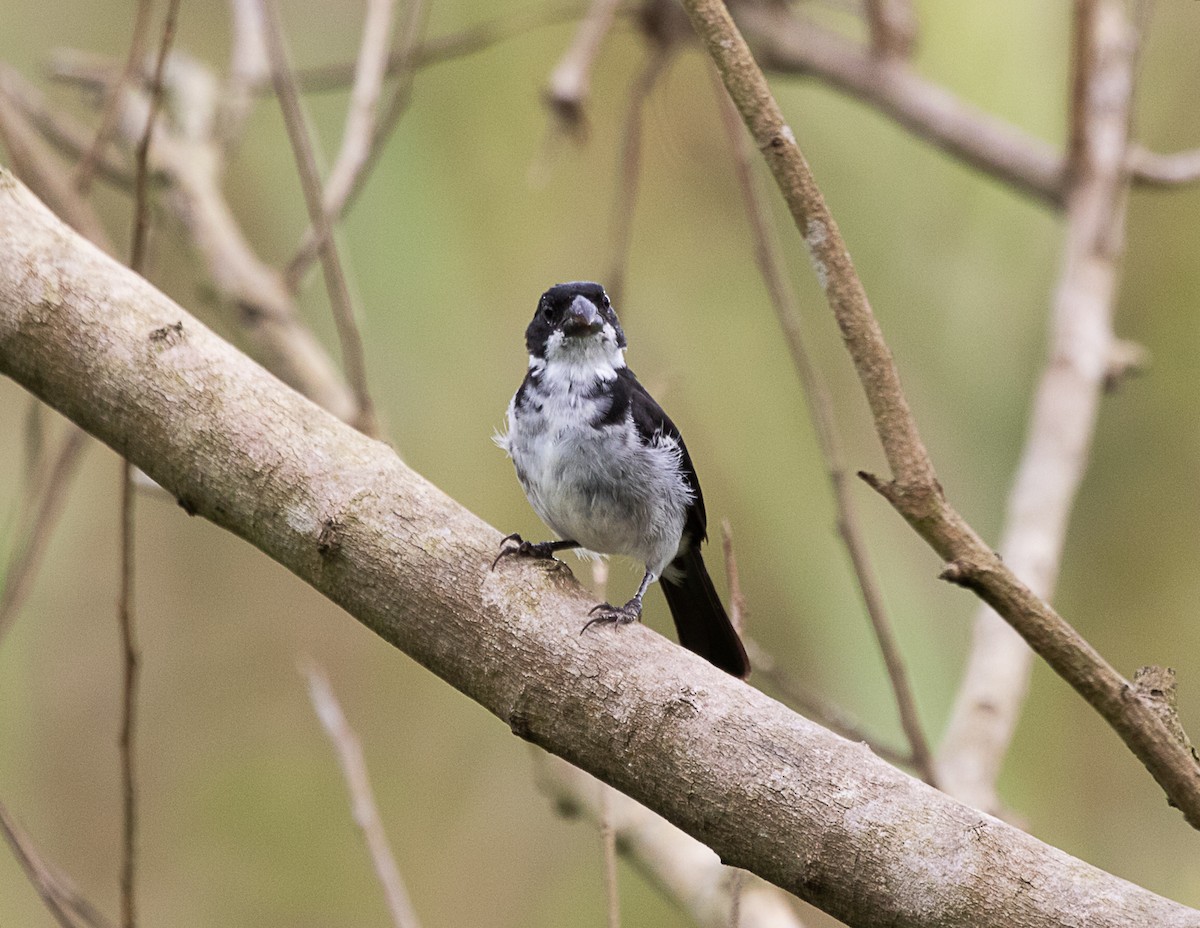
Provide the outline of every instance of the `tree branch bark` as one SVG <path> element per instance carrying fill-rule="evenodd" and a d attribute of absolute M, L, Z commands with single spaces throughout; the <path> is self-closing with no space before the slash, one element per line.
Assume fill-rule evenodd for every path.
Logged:
<path fill-rule="evenodd" d="M 508 723 L 515 734 L 559 755 L 637 799 L 718 852 L 724 862 L 753 871 L 854 926 L 1058 926 L 1086 916 L 1090 928 L 1147 924 L 1170 928 L 1200 925 L 1200 914 L 1112 876 L 925 786 L 879 760 L 866 748 L 839 738 L 640 625 L 582 637 L 578 632 L 591 601 L 567 573 L 524 562 L 488 570 L 501 535 L 405 466 L 390 448 L 357 432 L 279 382 L 147 283 L 69 230 L 7 172 L 0 170 L 0 370 L 144 469 L 186 508 L 246 539 L 351 613 L 359 621 Z"/>

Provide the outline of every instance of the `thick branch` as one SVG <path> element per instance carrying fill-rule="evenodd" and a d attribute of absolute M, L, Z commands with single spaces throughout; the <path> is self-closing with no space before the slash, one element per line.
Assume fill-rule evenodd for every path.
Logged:
<path fill-rule="evenodd" d="M 0 171 L 0 370 L 140 466 L 186 508 L 252 542 L 384 638 L 507 722 L 513 731 L 617 787 L 714 849 L 727 864 L 749 869 L 855 926 L 1057 926 L 1087 917 L 1089 928 L 1143 924 L 1169 928 L 1198 925 L 1200 914 L 1100 871 L 925 786 L 637 624 L 600 635 L 577 633 L 591 600 L 566 574 L 519 562 L 488 570 L 501 535 L 406 467 L 388 446 L 362 435 L 283 385 L 145 282 L 67 229 L 7 172 Z"/>

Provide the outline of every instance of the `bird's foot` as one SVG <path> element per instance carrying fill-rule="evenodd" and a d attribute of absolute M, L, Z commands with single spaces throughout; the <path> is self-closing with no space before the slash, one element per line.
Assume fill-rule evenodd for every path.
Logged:
<path fill-rule="evenodd" d="M 580 634 L 584 634 L 592 625 L 620 625 L 631 624 L 640 620 L 642 611 L 642 603 L 639 599 L 634 598 L 622 606 L 616 607 L 606 602 L 596 606 L 588 612 L 593 616 L 582 628 Z"/>
<path fill-rule="evenodd" d="M 556 550 L 560 550 L 562 546 L 550 541 L 533 543 L 524 540 L 519 533 L 513 533 L 500 540 L 501 548 L 491 567 L 492 571 L 503 557 L 509 556 L 524 557 L 555 561 L 556 568 L 562 566 L 562 562 L 557 561 L 554 555 Z M 516 542 L 510 546 L 509 542 Z"/>

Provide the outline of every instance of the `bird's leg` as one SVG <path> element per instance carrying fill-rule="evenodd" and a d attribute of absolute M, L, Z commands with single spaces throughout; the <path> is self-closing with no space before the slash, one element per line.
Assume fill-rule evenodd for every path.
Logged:
<path fill-rule="evenodd" d="M 580 547 L 578 542 L 571 540 L 550 541 L 535 543 L 525 541 L 517 532 L 504 537 L 501 541 L 501 549 L 490 568 L 494 570 L 500 559 L 506 556 L 515 556 L 554 560 L 554 554 L 559 551 L 572 549 Z M 509 542 L 517 542 L 512 546 L 507 546 Z"/>
<path fill-rule="evenodd" d="M 596 606 L 588 613 L 595 616 L 586 623 L 580 633 L 586 632 L 593 624 L 629 624 L 640 620 L 643 606 L 643 598 L 648 587 L 658 577 L 654 572 L 647 570 L 635 595 L 626 603 L 622 606 L 616 607 L 606 602 Z"/>

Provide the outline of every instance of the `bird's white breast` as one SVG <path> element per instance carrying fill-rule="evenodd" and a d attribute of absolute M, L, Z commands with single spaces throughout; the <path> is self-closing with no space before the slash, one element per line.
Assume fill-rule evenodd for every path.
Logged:
<path fill-rule="evenodd" d="M 508 411 L 508 434 L 496 439 L 512 457 L 525 493 L 536 512 L 561 538 L 574 540 L 593 552 L 633 556 L 658 575 L 676 555 L 692 493 L 681 472 L 681 449 L 675 439 L 659 434 L 643 445 L 629 414 L 617 422 L 598 426 L 612 406 L 603 382 L 616 379 L 615 369 L 579 364 L 549 363 L 527 384 L 519 412 L 511 402 Z"/>

